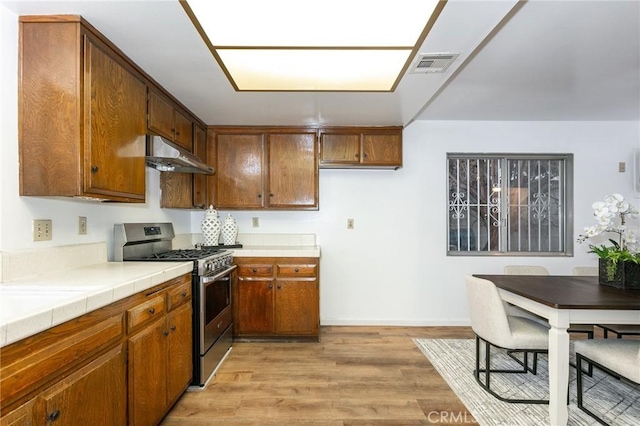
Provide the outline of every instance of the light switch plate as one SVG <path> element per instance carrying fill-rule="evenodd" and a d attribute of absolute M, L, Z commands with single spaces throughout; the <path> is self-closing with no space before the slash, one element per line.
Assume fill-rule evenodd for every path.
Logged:
<path fill-rule="evenodd" d="M 48 241 L 52 240 L 52 220 L 34 220 L 33 225 L 33 241 Z"/>
<path fill-rule="evenodd" d="M 78 228 L 78 234 L 81 235 L 86 235 L 87 233 L 87 218 L 85 217 L 79 217 Z"/>

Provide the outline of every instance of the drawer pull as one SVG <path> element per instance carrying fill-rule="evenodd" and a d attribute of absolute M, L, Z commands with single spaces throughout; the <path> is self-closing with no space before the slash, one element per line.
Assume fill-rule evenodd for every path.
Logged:
<path fill-rule="evenodd" d="M 60 416 L 60 412 L 59 410 L 55 410 L 48 415 L 47 418 L 48 421 L 56 421 L 59 417 Z"/>
<path fill-rule="evenodd" d="M 147 311 L 151 314 L 155 314 L 155 308 L 151 308 Z"/>
<path fill-rule="evenodd" d="M 277 285 L 277 288 L 280 289 L 282 288 L 281 285 Z"/>
<path fill-rule="evenodd" d="M 184 299 L 187 295 L 187 292 L 185 291 L 184 290 L 181 294 L 181 295 Z"/>
<path fill-rule="evenodd" d="M 255 269 L 254 267 L 252 270 L 253 273 L 256 273 L 257 271 L 256 267 Z"/>
<path fill-rule="evenodd" d="M 297 274 L 299 272 L 299 268 L 295 268 L 294 272 L 295 271 Z"/>

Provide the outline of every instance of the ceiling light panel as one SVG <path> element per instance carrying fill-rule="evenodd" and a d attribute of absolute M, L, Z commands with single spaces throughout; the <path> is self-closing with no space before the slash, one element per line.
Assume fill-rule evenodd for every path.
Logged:
<path fill-rule="evenodd" d="M 239 90 L 344 91 L 389 91 L 410 54 L 412 50 L 301 50 L 291 49 L 283 50 L 271 49 L 265 50 L 226 49 L 217 51 Z"/>
<path fill-rule="evenodd" d="M 181 0 L 182 5 L 236 90 L 349 90 L 366 91 L 393 90 L 398 83 L 400 74 L 408 67 L 410 58 L 424 39 L 429 21 L 442 10 L 446 1 L 432 0 L 398 0 L 390 1 L 352 0 L 325 0 L 315 3 L 298 0 Z"/>
<path fill-rule="evenodd" d="M 266 47 L 299 46 L 343 47 L 356 46 L 376 46 L 383 47 L 396 46 L 413 47 L 439 0 L 396 0 L 392 1 L 350 0 L 325 0 L 315 3 L 298 0 L 190 0 L 186 2 L 196 16 L 214 46 L 262 46 Z"/>

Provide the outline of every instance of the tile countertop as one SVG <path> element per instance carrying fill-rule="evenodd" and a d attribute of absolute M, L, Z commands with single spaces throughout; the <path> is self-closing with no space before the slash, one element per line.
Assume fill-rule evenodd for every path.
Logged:
<path fill-rule="evenodd" d="M 42 274 L 12 281 L 0 283 L 0 347 L 2 347 L 137 293 L 192 271 L 193 262 L 103 262 L 71 269 Z"/>

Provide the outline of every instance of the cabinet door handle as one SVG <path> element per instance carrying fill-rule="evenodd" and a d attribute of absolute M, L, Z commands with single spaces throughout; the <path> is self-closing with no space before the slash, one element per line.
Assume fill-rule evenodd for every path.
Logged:
<path fill-rule="evenodd" d="M 169 335 L 169 332 L 168 331 L 164 331 L 163 334 L 165 337 Z"/>
<path fill-rule="evenodd" d="M 363 155 L 363 158 L 367 158 L 367 154 L 365 152 Z"/>
<path fill-rule="evenodd" d="M 258 198 L 262 198 L 262 194 L 260 193 L 258 194 L 257 195 Z"/>
<path fill-rule="evenodd" d="M 177 135 L 175 136 L 177 136 L 181 135 L 180 134 L 179 130 L 178 132 L 177 130 L 175 134 Z"/>
<path fill-rule="evenodd" d="M 60 414 L 60 410 L 56 410 L 48 414 L 47 419 L 49 421 L 55 421 L 59 418 Z"/>
<path fill-rule="evenodd" d="M 155 314 L 155 308 L 151 308 L 147 311 L 151 314 Z"/>
<path fill-rule="evenodd" d="M 271 196 L 269 197 L 274 197 L 274 194 L 272 193 L 268 194 Z"/>
<path fill-rule="evenodd" d="M 185 291 L 181 293 L 181 297 L 185 298 L 187 296 L 187 292 Z"/>
<path fill-rule="evenodd" d="M 269 284 L 269 289 L 272 289 L 273 288 L 273 284 Z"/>
<path fill-rule="evenodd" d="M 176 326 L 174 325 L 172 326 L 171 327 L 171 331 L 175 331 L 176 330 Z"/>
<path fill-rule="evenodd" d="M 359 158 L 359 154 L 357 152 L 355 155 L 355 158 Z"/>
<path fill-rule="evenodd" d="M 97 173 L 98 171 L 98 166 L 95 166 L 95 165 L 91 167 L 91 172 L 93 173 Z"/>
<path fill-rule="evenodd" d="M 280 289 L 282 288 L 281 285 L 277 285 L 277 288 Z"/>

